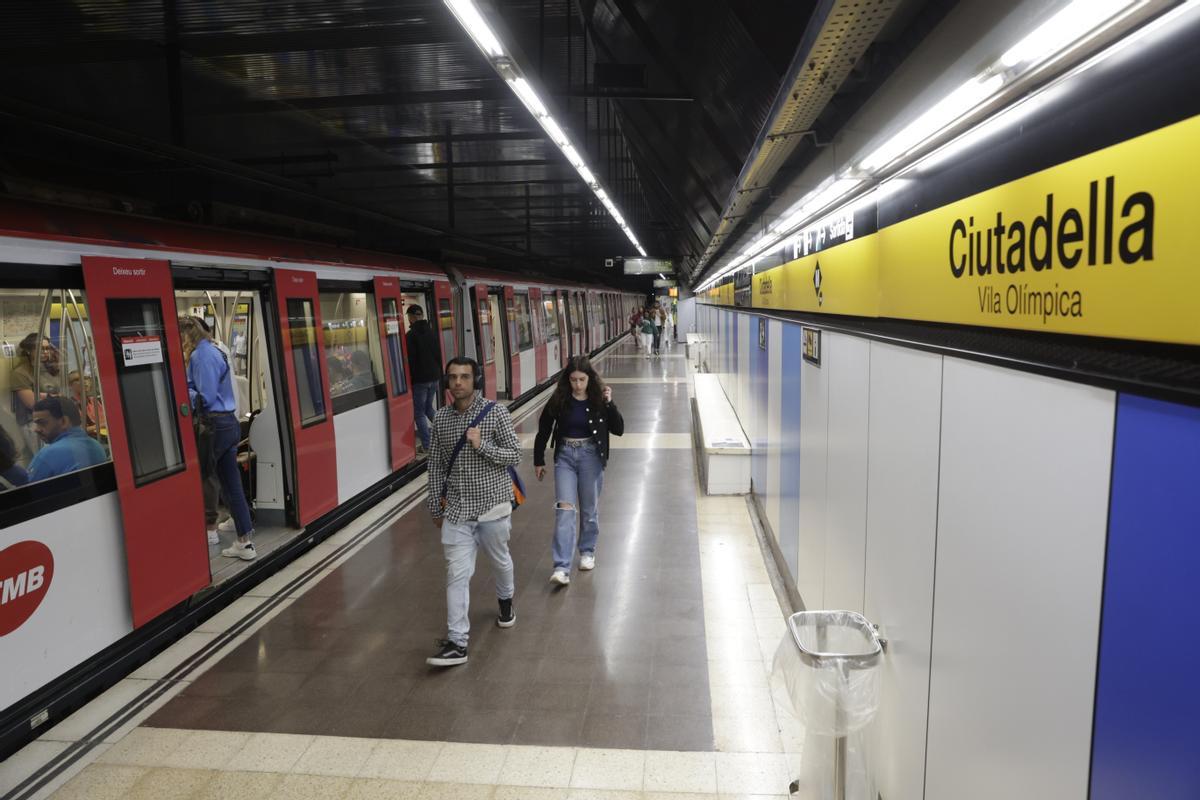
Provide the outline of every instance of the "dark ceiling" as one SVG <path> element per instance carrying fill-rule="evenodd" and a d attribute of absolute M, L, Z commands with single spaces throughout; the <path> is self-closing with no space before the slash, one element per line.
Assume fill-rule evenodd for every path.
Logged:
<path fill-rule="evenodd" d="M 80 0 L 8 3 L 0 40 L 0 189 L 11 194 L 314 239 L 446 260 L 482 260 L 494 267 L 622 285 L 616 270 L 604 268 L 605 257 L 636 255 L 622 233 L 438 0 Z M 768 113 L 816 2 L 811 0 L 497 0 L 493 6 L 523 69 L 545 87 L 552 109 L 616 201 L 650 255 L 678 259 L 683 269 L 703 250 Z"/>

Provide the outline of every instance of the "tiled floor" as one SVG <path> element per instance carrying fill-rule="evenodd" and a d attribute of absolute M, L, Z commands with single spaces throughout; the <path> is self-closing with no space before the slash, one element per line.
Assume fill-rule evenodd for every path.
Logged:
<path fill-rule="evenodd" d="M 431 672 L 422 661 L 444 625 L 442 561 L 436 537 L 419 509 L 401 518 L 330 570 L 309 590 L 296 588 L 283 608 L 208 669 L 181 682 L 180 693 L 140 726 L 113 736 L 91 753 L 99 760 L 46 788 L 58 797 L 341 797 L 626 799 L 783 797 L 797 770 L 803 729 L 777 701 L 768 673 L 784 627 L 743 497 L 696 497 L 692 453 L 683 440 L 690 428 L 686 383 L 661 380 L 667 371 L 686 373 L 682 358 L 613 358 L 602 361 L 601 370 L 619 379 L 655 381 L 612 384 L 632 436 L 641 435 L 643 447 L 615 447 L 606 477 L 598 565 L 593 573 L 575 573 L 570 588 L 554 591 L 548 587 L 550 518 L 552 483 L 529 480 L 530 500 L 517 514 L 512 546 L 517 567 L 518 625 L 498 630 L 486 566 L 481 563 L 473 587 L 471 661 L 463 667 Z M 290 580 L 273 578 L 193 636 L 199 644 Z M 168 665 L 150 663 L 125 693 L 160 679 Z M 55 741 L 53 729 L 38 746 L 57 747 L 87 726 L 80 722 Z M 8 789 L 25 765 L 7 772 L 0 764 L 0 792 Z"/>

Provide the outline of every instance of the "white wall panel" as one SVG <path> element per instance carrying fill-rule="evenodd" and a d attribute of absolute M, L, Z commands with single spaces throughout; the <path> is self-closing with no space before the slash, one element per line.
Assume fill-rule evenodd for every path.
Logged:
<path fill-rule="evenodd" d="M 883 665 L 880 708 L 873 729 L 876 736 L 870 755 L 875 766 L 879 791 L 885 800 L 921 800 L 923 792 L 937 510 L 942 357 L 871 342 L 870 349 L 870 377 L 865 616 L 878 625 L 891 643 Z"/>
<path fill-rule="evenodd" d="M 781 528 L 781 511 L 780 507 L 781 489 L 781 452 L 782 358 L 783 351 L 782 322 L 772 319 L 768 324 L 768 380 L 769 390 L 767 420 L 767 441 L 768 457 L 766 509 L 768 520 L 774 535 L 778 540 Z"/>
<path fill-rule="evenodd" d="M 1113 392 L 955 359 L 945 359 L 942 447 L 926 794 L 927 800 L 983 800 L 1084 798 L 1087 794 L 1115 400 Z"/>
<path fill-rule="evenodd" d="M 117 492 L 113 492 L 1 530 L 0 552 L 23 540 L 39 542 L 50 550 L 54 566 L 41 604 L 23 624 L 4 637 L 0 646 L 3 679 L 0 683 L 0 708 L 6 708 L 131 632 L 132 624 L 123 530 Z"/>
<path fill-rule="evenodd" d="M 825 601 L 826 499 L 829 388 L 827 361 L 818 366 L 802 360 L 789 368 L 801 368 L 800 405 L 792 405 L 787 413 L 800 415 L 800 453 L 798 522 L 799 552 L 797 575 L 797 588 L 807 608 L 829 608 Z"/>
<path fill-rule="evenodd" d="M 386 402 L 381 400 L 334 416 L 334 424 L 337 460 L 338 502 L 342 503 L 390 474 L 390 443 L 387 422 Z"/>
<path fill-rule="evenodd" d="M 829 393 L 828 412 L 828 452 L 824 604 L 825 608 L 863 611 L 865 570 L 868 456 L 868 429 L 870 374 L 870 344 L 867 340 L 828 332 L 823 335 L 823 366 L 828 372 Z"/>

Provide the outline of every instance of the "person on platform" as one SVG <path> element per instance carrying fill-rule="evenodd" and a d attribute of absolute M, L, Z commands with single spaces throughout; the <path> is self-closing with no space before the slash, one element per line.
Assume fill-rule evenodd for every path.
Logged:
<path fill-rule="evenodd" d="M 640 325 L 640 338 L 646 359 L 649 359 L 656 352 L 653 345 L 655 338 L 656 327 L 653 317 L 653 307 L 647 307 L 641 316 Z"/>
<path fill-rule="evenodd" d="M 482 550 L 491 563 L 499 606 L 498 627 L 509 628 L 516 623 L 513 600 L 515 590 L 513 564 L 509 548 L 513 494 L 512 479 L 507 468 L 519 464 L 522 450 L 507 408 L 485 400 L 477 389 L 482 377 L 482 367 L 471 358 L 455 357 L 446 364 L 445 386 L 454 402 L 438 410 L 433 419 L 428 468 L 429 512 L 440 531 L 447 567 L 447 639 L 437 641 L 438 651 L 425 662 L 442 668 L 467 662 L 469 589 L 478 550 Z"/>
<path fill-rule="evenodd" d="M 31 460 L 28 471 L 30 482 L 39 481 L 98 465 L 108 460 L 108 456 L 101 444 L 89 437 L 80 424 L 81 420 L 79 410 L 71 400 L 63 397 L 52 396 L 41 399 L 33 407 L 33 424 L 38 436 L 45 444 Z"/>
<path fill-rule="evenodd" d="M 572 356 L 562 372 L 553 394 L 542 409 L 534 445 L 535 476 L 540 482 L 545 476 L 545 449 L 548 441 L 554 451 L 554 472 L 556 500 L 555 531 L 552 544 L 553 570 L 550 580 L 559 585 L 569 585 L 572 561 L 577 545 L 580 556 L 579 570 L 593 570 L 599 530 L 598 506 L 609 453 L 609 435 L 623 435 L 624 421 L 612 398 L 612 389 L 603 383 L 586 356 Z"/>
<path fill-rule="evenodd" d="M 428 452 L 430 445 L 430 426 L 436 411 L 436 402 L 440 387 L 441 374 L 437 340 L 429 321 L 424 318 L 424 311 L 420 305 L 412 304 L 407 309 L 406 314 L 409 327 L 406 338 L 409 366 L 413 389 L 414 418 L 422 451 Z"/>
<path fill-rule="evenodd" d="M 211 335 L 194 317 L 183 317 L 178 321 L 186 367 L 188 392 L 197 422 L 201 429 L 198 439 L 202 444 L 201 463 L 216 471 L 221 493 L 235 523 L 237 540 L 221 551 L 223 556 L 249 561 L 258 557 L 252 540 L 253 526 L 237 460 L 240 431 L 231 369 L 227 355 L 215 345 Z M 214 530 L 210 528 L 209 541 L 213 539 Z"/>

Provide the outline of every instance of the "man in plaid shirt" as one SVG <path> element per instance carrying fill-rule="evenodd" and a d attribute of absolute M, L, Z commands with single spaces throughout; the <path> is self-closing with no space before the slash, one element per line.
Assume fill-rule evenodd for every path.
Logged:
<path fill-rule="evenodd" d="M 481 368 L 472 358 L 456 357 L 447 363 L 446 384 L 454 403 L 437 410 L 433 421 L 428 463 L 429 511 L 439 529 L 447 563 L 447 639 L 438 641 L 438 652 L 426 661 L 432 666 L 451 666 L 467 662 L 469 584 L 474 571 L 477 551 L 481 548 L 492 564 L 500 610 L 497 624 L 504 629 L 516 624 L 512 603 L 514 591 L 513 564 L 508 546 L 510 534 L 513 493 L 508 467 L 517 465 L 521 458 L 520 445 L 507 409 L 497 403 L 479 420 L 488 403 L 474 388 Z M 448 469 L 456 445 L 465 440 Z"/>

